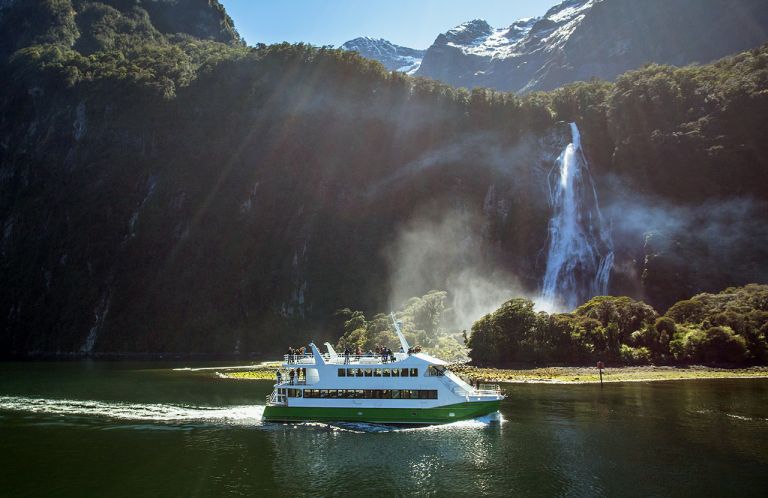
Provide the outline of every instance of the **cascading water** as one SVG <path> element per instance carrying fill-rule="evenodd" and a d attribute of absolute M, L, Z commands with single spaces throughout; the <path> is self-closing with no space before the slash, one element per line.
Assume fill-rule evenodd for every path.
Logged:
<path fill-rule="evenodd" d="M 559 179 L 554 186 L 550 180 L 550 203 L 553 208 L 553 215 L 549 223 L 549 244 L 547 262 L 540 303 L 545 308 L 552 310 L 571 310 L 591 297 L 606 294 L 614 256 L 610 233 L 604 225 L 599 208 L 596 190 L 589 171 L 587 162 L 581 148 L 579 131 L 575 123 L 570 123 L 572 139 L 562 152 L 557 161 L 559 168 Z"/>

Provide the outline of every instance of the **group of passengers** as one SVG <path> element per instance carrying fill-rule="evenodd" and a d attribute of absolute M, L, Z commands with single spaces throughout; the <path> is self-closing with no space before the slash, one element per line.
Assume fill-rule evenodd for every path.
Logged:
<path fill-rule="evenodd" d="M 395 357 L 393 352 L 390 348 L 383 346 L 378 346 L 377 344 L 376 351 L 376 355 L 381 357 L 382 363 L 387 363 L 388 361 L 395 362 Z"/>
<path fill-rule="evenodd" d="M 382 363 L 395 362 L 395 357 L 393 351 L 385 346 L 377 345 L 374 351 L 369 349 L 365 354 L 359 345 L 354 351 L 347 346 L 343 349 L 344 364 L 350 364 L 351 356 L 354 355 L 358 358 L 365 356 L 366 357 L 380 357 L 382 362 Z"/>
<path fill-rule="evenodd" d="M 301 383 L 302 376 L 305 382 L 306 380 L 306 368 L 297 368 L 295 369 L 290 369 L 289 374 L 290 385 Z M 281 382 L 281 374 L 279 370 L 277 373 L 278 384 Z"/>
<path fill-rule="evenodd" d="M 306 347 L 303 346 L 299 348 L 294 348 L 289 346 L 287 354 L 287 363 L 294 363 L 297 361 L 298 357 L 302 357 L 306 355 Z"/>

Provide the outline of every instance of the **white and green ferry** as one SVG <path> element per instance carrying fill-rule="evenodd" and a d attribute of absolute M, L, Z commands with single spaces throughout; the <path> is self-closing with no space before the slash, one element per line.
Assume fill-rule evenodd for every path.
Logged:
<path fill-rule="evenodd" d="M 263 419 L 270 422 L 320 421 L 327 422 L 360 422 L 390 424 L 438 424 L 480 417 L 498 412 L 500 401 L 504 398 L 497 385 L 481 385 L 476 389 L 447 369 L 447 363 L 424 353 L 408 353 L 410 348 L 397 323 L 395 328 L 403 350 L 390 356 L 351 355 L 337 354 L 329 343 L 325 343 L 328 353 L 322 354 L 314 344 L 310 344 L 310 353 L 302 355 L 286 355 L 281 370 L 295 375 L 280 374 L 272 392 L 268 397 Z"/>

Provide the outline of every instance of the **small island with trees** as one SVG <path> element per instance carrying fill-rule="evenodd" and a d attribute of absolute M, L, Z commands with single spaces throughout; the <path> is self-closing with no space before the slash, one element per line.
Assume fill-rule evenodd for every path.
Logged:
<path fill-rule="evenodd" d="M 401 310 L 395 313 L 409 342 L 419 345 L 432 354 L 453 362 L 452 369 L 472 380 L 480 379 L 507 382 L 581 383 L 600 382 L 596 365 L 599 360 L 607 365 L 605 381 L 613 382 L 716 378 L 768 377 L 768 285 L 750 284 L 745 286 L 729 288 L 715 294 L 703 293 L 675 303 L 663 315 L 644 302 L 621 296 L 596 296 L 569 313 L 549 313 L 536 310 L 535 303 L 528 298 L 514 297 L 475 322 L 470 331 L 451 330 L 454 314 L 445 291 L 432 291 L 423 296 L 409 299 Z M 367 320 L 362 311 L 342 309 L 335 314 L 343 332 L 336 345 L 338 349 L 372 351 L 379 347 L 397 348 L 397 340 L 388 314 L 380 313 Z M 264 362 L 257 368 L 225 374 L 233 378 L 271 378 L 273 365 Z"/>

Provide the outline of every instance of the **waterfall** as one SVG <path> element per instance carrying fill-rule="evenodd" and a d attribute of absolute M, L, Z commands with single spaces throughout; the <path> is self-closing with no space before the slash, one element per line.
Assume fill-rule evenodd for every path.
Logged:
<path fill-rule="evenodd" d="M 551 179 L 556 169 L 550 174 L 550 204 L 554 210 L 549 224 L 548 255 L 540 302 L 541 307 L 551 310 L 571 310 L 593 296 L 606 294 L 611 270 L 613 265 L 613 246 L 609 231 L 603 222 L 598 203 L 597 193 L 588 168 L 588 164 L 581 148 L 579 130 L 575 123 L 570 123 L 572 139 L 559 156 L 557 162 L 559 177 L 554 185 Z"/>

